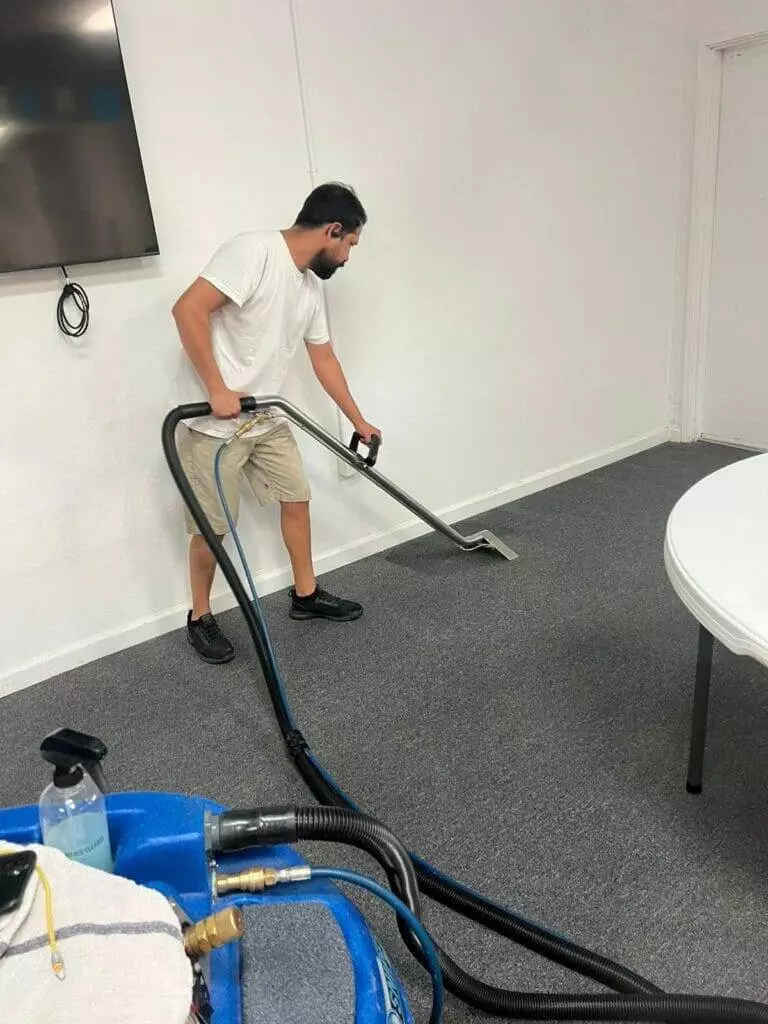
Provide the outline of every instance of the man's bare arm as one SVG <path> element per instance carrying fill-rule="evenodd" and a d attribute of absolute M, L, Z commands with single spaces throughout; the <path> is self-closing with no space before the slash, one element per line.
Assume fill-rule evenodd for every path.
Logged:
<path fill-rule="evenodd" d="M 307 343 L 307 348 L 315 375 L 324 389 L 360 434 L 365 442 L 369 443 L 373 434 L 381 436 L 381 432 L 366 421 L 351 394 L 341 366 L 330 343 L 322 344 Z"/>
<path fill-rule="evenodd" d="M 212 344 L 210 318 L 212 313 L 224 306 L 230 299 L 204 278 L 197 278 L 175 303 L 172 310 L 183 348 L 207 390 L 213 414 L 220 418 L 231 418 L 240 414 L 240 394 L 227 388 L 215 360 Z"/>

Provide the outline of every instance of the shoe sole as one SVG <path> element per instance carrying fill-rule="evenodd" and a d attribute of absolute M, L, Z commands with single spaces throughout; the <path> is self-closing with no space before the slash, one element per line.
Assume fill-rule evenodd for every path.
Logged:
<path fill-rule="evenodd" d="M 356 620 L 362 616 L 363 610 L 356 611 L 343 616 L 334 616 L 319 612 L 311 612 L 299 610 L 292 608 L 289 612 L 289 617 L 295 620 L 306 620 L 320 618 L 335 622 L 346 622 Z"/>
<path fill-rule="evenodd" d="M 235 652 L 234 651 L 230 654 L 222 658 L 212 658 L 201 653 L 188 636 L 187 638 L 188 642 L 200 659 L 206 663 L 214 665 L 219 664 L 225 664 L 233 660 L 235 656 Z"/>

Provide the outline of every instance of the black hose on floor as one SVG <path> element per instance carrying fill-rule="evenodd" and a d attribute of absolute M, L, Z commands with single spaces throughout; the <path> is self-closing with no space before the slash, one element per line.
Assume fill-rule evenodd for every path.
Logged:
<path fill-rule="evenodd" d="M 382 823 L 366 815 L 343 808 L 316 807 L 300 808 L 287 806 L 248 810 L 230 810 L 215 816 L 211 824 L 211 849 L 215 852 L 228 852 L 304 840 L 342 843 L 369 853 L 382 867 L 395 894 L 420 918 L 421 912 L 415 873 L 408 852 L 397 837 Z M 765 1008 L 753 1003 L 686 995 L 555 995 L 506 991 L 477 981 L 461 969 L 439 946 L 434 944 L 446 988 L 463 998 L 472 992 L 472 1005 L 497 1015 L 544 1020 L 663 1020 L 671 1023 L 705 1020 L 765 1020 Z M 425 960 L 418 939 L 401 920 L 400 931 L 410 951 L 425 966 Z"/>
<path fill-rule="evenodd" d="M 600 954 L 589 950 L 543 928 L 444 876 L 430 865 L 411 854 L 420 891 L 442 905 L 496 933 L 572 971 L 622 993 L 662 994 L 662 990 L 640 975 Z M 316 799 L 327 807 L 341 807 L 353 809 L 347 797 L 338 789 L 332 787 L 332 780 L 318 774 L 311 752 L 306 747 L 294 756 L 294 761 Z M 332 800 L 323 799 L 322 793 L 331 789 Z"/>
<path fill-rule="evenodd" d="M 421 890 L 457 912 L 524 945 L 544 957 L 606 985 L 623 995 L 556 995 L 503 990 L 474 978 L 439 950 L 446 988 L 469 1005 L 498 1016 L 536 1020 L 640 1020 L 677 1022 L 706 1021 L 768 1021 L 768 1005 L 716 997 L 664 995 L 651 982 L 604 957 L 541 928 L 440 875 L 425 864 L 416 868 Z M 321 804 L 331 807 L 350 807 L 349 801 L 326 770 L 320 768 L 294 721 L 273 662 L 273 655 L 264 624 L 257 616 L 236 570 L 199 503 L 182 468 L 175 441 L 176 427 L 184 420 L 211 415 L 208 402 L 178 406 L 167 414 L 162 427 L 162 446 L 173 479 L 198 528 L 208 544 L 243 613 L 260 663 L 276 717 L 291 757 L 311 792 Z M 241 403 L 243 413 L 256 412 L 256 398 L 244 398 Z"/>

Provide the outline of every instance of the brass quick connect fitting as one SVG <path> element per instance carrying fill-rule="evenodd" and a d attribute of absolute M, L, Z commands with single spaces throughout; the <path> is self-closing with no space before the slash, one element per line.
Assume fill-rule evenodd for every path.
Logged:
<path fill-rule="evenodd" d="M 232 892 L 259 892 L 279 884 L 307 881 L 311 878 L 311 868 L 307 866 L 280 869 L 253 867 L 233 874 L 216 874 L 214 878 L 214 887 L 216 895 L 220 896 Z"/>
<path fill-rule="evenodd" d="M 252 427 L 266 423 L 274 418 L 273 414 L 268 410 L 261 410 L 243 424 L 226 440 L 225 445 L 229 445 L 235 440 L 240 438 L 246 434 Z"/>
<path fill-rule="evenodd" d="M 208 954 L 212 950 L 242 937 L 245 930 L 243 915 L 239 907 L 230 906 L 188 927 L 184 932 L 183 940 L 186 953 L 190 958 L 195 959 Z"/>

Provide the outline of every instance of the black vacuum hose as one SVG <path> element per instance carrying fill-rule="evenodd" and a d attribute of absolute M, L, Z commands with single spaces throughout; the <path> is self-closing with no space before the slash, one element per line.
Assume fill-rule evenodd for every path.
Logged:
<path fill-rule="evenodd" d="M 251 810 L 229 810 L 211 817 L 209 827 L 210 847 L 213 852 L 230 852 L 278 844 L 292 844 L 302 840 L 330 842 L 352 846 L 371 855 L 384 870 L 395 894 L 421 919 L 422 911 L 418 885 L 413 863 L 407 850 L 391 830 L 376 819 L 348 808 L 327 807 L 270 807 Z"/>
<path fill-rule="evenodd" d="M 606 957 L 553 934 L 529 921 L 467 889 L 461 888 L 426 871 L 417 862 L 415 871 L 421 892 L 455 912 L 566 968 L 622 993 L 662 994 L 663 990 L 637 973 Z M 294 760 L 316 799 L 327 807 L 343 807 L 349 809 L 342 794 L 334 790 L 332 801 L 323 800 L 322 792 L 330 789 L 324 778 L 318 775 L 306 748 Z M 322 784 L 315 788 L 315 782 Z"/>
<path fill-rule="evenodd" d="M 447 906 L 493 930 L 521 942 L 530 949 L 563 966 L 576 970 L 622 993 L 633 992 L 641 995 L 560 996 L 502 990 L 471 977 L 448 958 L 444 975 L 447 989 L 470 1005 L 495 1015 L 538 1020 L 618 1020 L 713 1021 L 768 1020 L 768 1007 L 755 1003 L 711 997 L 655 995 L 660 991 L 647 980 L 600 955 L 562 939 L 477 896 L 419 869 L 418 875 L 423 891 Z M 209 403 L 192 403 L 170 410 L 162 425 L 163 450 L 176 486 L 230 586 L 244 616 L 260 662 L 279 727 L 299 772 L 318 802 L 333 807 L 349 807 L 345 797 L 314 764 L 303 736 L 293 725 L 292 718 L 271 665 L 268 645 L 241 579 L 199 503 L 181 466 L 175 439 L 176 429 L 181 421 L 211 415 Z M 243 398 L 240 406 L 244 413 L 257 411 L 256 398 Z"/>
<path fill-rule="evenodd" d="M 618 992 L 627 993 L 660 994 L 664 991 L 640 975 L 598 953 L 587 950 L 568 940 L 551 934 L 529 922 L 483 899 L 481 895 L 459 889 L 421 870 L 417 864 L 416 871 L 421 891 L 435 901 L 534 952 Z"/>
<path fill-rule="evenodd" d="M 407 850 L 394 833 L 376 819 L 346 808 L 324 806 L 320 807 L 273 807 L 248 810 L 230 810 L 210 818 L 209 847 L 214 852 L 229 852 L 277 844 L 292 844 L 301 840 L 332 842 L 355 847 L 371 855 L 385 871 L 391 889 L 417 917 L 422 918 L 422 912 L 419 888 L 413 862 Z M 422 955 L 420 941 L 399 916 L 397 922 L 402 937 L 411 951 L 425 967 L 426 961 Z M 438 957 L 442 953 L 435 942 Z"/>
<path fill-rule="evenodd" d="M 464 971 L 435 943 L 446 990 L 464 999 L 471 993 L 472 1005 L 495 1015 L 536 1020 L 643 1020 L 671 1022 L 768 1020 L 766 1007 L 750 1002 L 689 995 L 595 995 L 541 994 L 503 990 L 478 981 Z M 272 807 L 252 810 L 230 810 L 214 817 L 211 822 L 211 849 L 215 852 L 229 852 L 275 844 L 306 840 L 342 843 L 370 853 L 385 871 L 392 890 L 421 918 L 418 888 L 411 858 L 400 840 L 382 822 L 358 812 L 332 807 Z M 417 937 L 398 918 L 401 933 L 409 949 L 422 964 L 426 963 Z"/>
<path fill-rule="evenodd" d="M 320 773 L 309 755 L 309 748 L 300 732 L 296 730 L 271 666 L 267 644 L 239 575 L 198 501 L 181 466 L 175 441 L 176 428 L 181 421 L 210 415 L 210 406 L 206 403 L 196 403 L 177 407 L 166 416 L 162 430 L 163 449 L 173 478 L 193 518 L 213 553 L 243 613 L 261 665 L 274 711 L 288 750 L 301 776 L 318 802 L 325 806 L 348 807 L 345 796 Z M 453 910 L 551 960 L 619 992 L 655 993 L 662 992 L 648 980 L 601 955 L 554 935 L 507 910 L 485 901 L 479 896 L 454 887 L 417 868 L 419 883 L 425 893 Z M 243 412 L 255 412 L 258 404 L 254 398 L 245 398 L 240 402 Z"/>
<path fill-rule="evenodd" d="M 173 409 L 164 420 L 162 431 L 162 441 L 164 453 L 174 480 L 193 518 L 215 557 L 224 576 L 245 616 L 247 625 L 262 669 L 275 713 L 283 736 L 291 730 L 291 722 L 274 679 L 269 662 L 268 651 L 239 575 L 220 542 L 190 486 L 180 461 L 175 441 L 176 428 L 182 420 L 210 415 L 211 411 L 209 403 L 193 403 Z M 242 398 L 241 402 L 242 412 L 253 412 L 256 408 L 255 398 Z"/>

